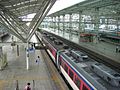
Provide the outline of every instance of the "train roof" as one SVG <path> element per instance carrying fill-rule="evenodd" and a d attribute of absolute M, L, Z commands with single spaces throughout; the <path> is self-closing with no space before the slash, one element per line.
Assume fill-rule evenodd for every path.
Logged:
<path fill-rule="evenodd" d="M 45 32 L 44 31 L 43 36 L 44 38 L 42 39 L 46 39 L 48 42 L 49 40 L 49 42 L 55 49 L 59 50 L 64 49 L 68 49 L 69 47 L 60 40 L 53 36 Z"/>
<path fill-rule="evenodd" d="M 73 66 L 74 68 L 75 69 L 81 74 L 88 80 L 89 80 L 89 82 L 95 86 L 98 90 L 107 90 L 104 88 L 107 88 L 109 90 L 120 90 L 119 88 L 120 88 L 120 87 L 117 87 L 111 85 L 100 77 L 95 73 L 91 70 L 91 65 L 98 63 L 99 62 L 94 61 L 93 59 L 89 58 L 87 60 L 85 59 L 84 61 L 76 62 L 76 59 L 74 58 L 70 55 L 69 56 L 69 52 L 67 51 L 63 52 L 65 53 L 60 53 L 65 57 L 63 58 L 68 58 L 64 60 L 68 60 L 65 62 L 67 62 Z"/>
<path fill-rule="evenodd" d="M 120 87 L 117 87 L 111 85 L 106 81 L 104 80 L 91 70 L 91 65 L 92 65 L 97 63 L 99 63 L 94 60 L 88 57 L 89 58 L 84 60 L 83 58 L 83 61 L 78 61 L 73 57 L 70 55 L 69 56 L 69 52 L 70 48 L 69 50 L 65 50 L 65 51 L 64 53 L 60 53 L 65 57 L 63 58 L 67 58 L 66 61 L 67 62 L 73 66 L 73 68 L 83 75 L 87 80 L 99 90 L 106 90 L 106 88 L 109 90 L 120 90 L 119 88 L 120 88 Z M 52 46 L 58 50 L 64 49 L 63 46 L 67 46 L 67 45 L 63 43 L 64 44 L 59 45 L 55 44 L 55 43 L 54 41 L 59 39 L 55 39 L 57 38 L 52 36 L 46 32 L 43 32 L 43 36 L 48 42 L 49 40 L 49 42 Z M 105 69 L 108 70 L 104 65 L 102 68 L 104 71 Z M 82 54 L 84 53 L 80 52 L 78 53 Z M 113 72 L 112 69 L 111 71 Z"/>

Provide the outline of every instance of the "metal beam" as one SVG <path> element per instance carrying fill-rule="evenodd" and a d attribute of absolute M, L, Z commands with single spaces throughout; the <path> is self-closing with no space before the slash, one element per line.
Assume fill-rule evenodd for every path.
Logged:
<path fill-rule="evenodd" d="M 18 38 L 20 39 L 22 38 L 11 29 L 9 29 L 11 28 L 7 26 L 4 21 L 0 18 L 0 21 L 3 21 L 1 22 L 3 23 L 0 22 L 1 23 L 0 24 L 6 28 L 8 32 L 9 32 L 14 35 Z"/>
<path fill-rule="evenodd" d="M 56 16 L 64 14 L 75 13 L 81 11 L 90 10 L 96 8 L 101 8 L 106 7 L 112 5 L 120 5 L 120 4 L 119 0 L 86 0 L 84 1 L 79 3 L 72 6 L 59 11 L 51 14 L 47 16 L 52 16 L 50 17 L 55 16 Z M 116 11 L 118 11 L 117 9 Z"/>
<path fill-rule="evenodd" d="M 41 19 L 39 17 L 41 16 L 44 9 L 45 8 L 46 8 L 49 3 L 49 0 L 48 2 L 44 1 L 43 4 L 43 8 L 40 8 L 39 12 L 35 15 L 31 22 L 29 26 L 28 31 L 31 31 L 33 27 L 37 22 L 38 19 Z"/>
<path fill-rule="evenodd" d="M 44 14 L 43 12 L 41 16 L 40 17 L 40 18 L 35 25 L 31 33 L 29 33 L 27 40 L 28 41 L 29 41 L 35 32 L 39 25 L 47 14 L 56 1 L 57 0 L 51 0 L 50 3 L 47 8 L 44 9 Z"/>
<path fill-rule="evenodd" d="M 4 14 L 5 18 L 9 20 L 12 24 L 13 25 L 16 27 L 17 27 L 26 34 L 28 33 L 24 31 L 24 28 L 19 25 L 18 22 L 15 21 L 13 17 L 8 14 L 7 16 L 6 12 L 4 12 Z"/>
<path fill-rule="evenodd" d="M 0 3 L 0 8 L 3 10 L 0 10 L 6 13 L 12 18 L 16 21 L 15 22 L 19 23 L 17 24 L 20 26 L 25 30 L 28 30 L 25 28 L 28 28 L 26 24 L 27 23 L 21 23 L 23 24 L 17 22 L 22 22 L 23 21 L 19 18 L 17 17 L 19 16 L 17 16 L 10 11 L 2 5 Z M 21 26 L 21 25 L 22 25 L 23 26 Z"/>
<path fill-rule="evenodd" d="M 10 25 L 11 28 L 13 28 L 15 33 L 17 33 L 17 37 L 18 35 L 20 40 L 21 39 L 23 42 L 27 42 L 26 41 L 21 35 L 20 33 L 19 35 L 19 33 L 16 29 L 5 17 L 0 13 L 1 18 L 4 20 L 5 20 L 5 22 L 9 25 Z M 3 22 L 4 22 L 4 21 L 3 20 Z"/>
<path fill-rule="evenodd" d="M 19 8 L 27 6 L 28 8 L 28 6 L 32 6 L 36 5 L 36 2 L 38 1 L 33 1 L 29 3 L 30 2 L 28 2 L 24 4 L 20 4 L 13 7 L 15 8 Z M 41 5 L 43 3 L 39 2 L 41 3 L 37 3 L 37 5 Z M 11 10 L 14 8 L 10 7 L 8 8 Z"/>

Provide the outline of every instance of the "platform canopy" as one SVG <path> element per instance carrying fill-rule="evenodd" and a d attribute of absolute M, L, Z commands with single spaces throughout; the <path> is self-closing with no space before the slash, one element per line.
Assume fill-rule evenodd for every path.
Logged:
<path fill-rule="evenodd" d="M 47 14 L 56 1 L 57 0 L 0 0 L 0 27 L 4 28 L 4 30 L 6 30 L 17 37 L 24 42 L 25 42 L 29 41 L 38 27 L 39 25 Z M 30 23 L 28 27 L 26 24 L 28 23 Z M 32 17 L 33 16 L 35 17 Z"/>
<path fill-rule="evenodd" d="M 82 2 L 81 2 L 69 7 L 63 9 L 59 11 L 53 13 L 47 16 L 50 17 L 54 17 L 67 14 L 74 14 L 78 13 L 76 14 L 82 13 L 84 15 L 92 15 L 90 16 L 94 15 L 92 16 L 97 15 L 95 14 L 99 12 L 99 15 L 102 16 L 108 16 L 113 17 L 117 18 L 115 17 L 120 17 L 120 0 L 86 0 Z"/>

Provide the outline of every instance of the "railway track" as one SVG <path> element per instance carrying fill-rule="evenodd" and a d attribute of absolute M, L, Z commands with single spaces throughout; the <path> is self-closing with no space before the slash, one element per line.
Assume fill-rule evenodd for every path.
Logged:
<path fill-rule="evenodd" d="M 94 59 L 95 60 L 108 66 L 120 73 L 120 63 L 117 62 L 113 60 L 108 57 L 102 55 L 96 52 L 89 50 L 89 49 L 82 46 L 73 42 L 59 36 L 52 33 L 48 32 L 50 35 L 51 33 L 51 35 L 56 37 L 62 41 L 66 44 L 70 46 L 70 47 L 75 49 L 80 50 L 88 55 L 89 57 Z"/>

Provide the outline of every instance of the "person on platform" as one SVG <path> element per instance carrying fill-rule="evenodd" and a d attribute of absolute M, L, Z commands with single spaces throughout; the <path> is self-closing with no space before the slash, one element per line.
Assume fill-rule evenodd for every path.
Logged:
<path fill-rule="evenodd" d="M 36 62 L 39 66 L 40 61 L 40 57 L 38 56 L 36 60 Z"/>
<path fill-rule="evenodd" d="M 24 89 L 25 90 L 31 90 L 30 83 L 27 83 L 27 84 Z"/>

